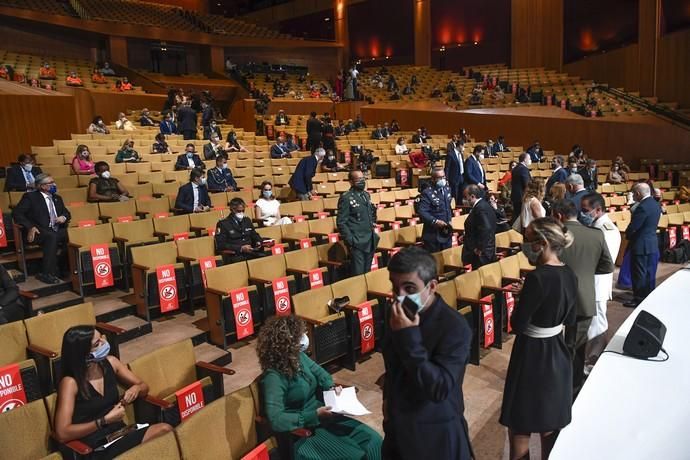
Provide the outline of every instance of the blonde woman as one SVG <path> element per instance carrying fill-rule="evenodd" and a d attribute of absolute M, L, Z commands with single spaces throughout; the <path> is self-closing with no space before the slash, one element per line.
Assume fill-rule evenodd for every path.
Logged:
<path fill-rule="evenodd" d="M 542 203 L 544 196 L 545 184 L 543 178 L 532 178 L 528 184 L 523 196 L 522 207 L 520 218 L 520 231 L 524 231 L 534 219 L 545 217 L 546 213 Z"/>

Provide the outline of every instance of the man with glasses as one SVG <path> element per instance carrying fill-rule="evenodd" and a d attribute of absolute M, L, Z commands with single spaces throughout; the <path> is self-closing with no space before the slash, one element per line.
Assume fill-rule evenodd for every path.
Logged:
<path fill-rule="evenodd" d="M 17 164 L 7 168 L 5 186 L 5 191 L 31 191 L 36 188 L 35 177 L 42 173 L 41 169 L 34 164 L 34 160 L 32 156 L 28 154 L 20 154 L 17 160 Z"/>
<path fill-rule="evenodd" d="M 25 193 L 13 211 L 14 222 L 22 226 L 27 243 L 39 245 L 43 251 L 41 272 L 36 275 L 37 279 L 47 284 L 58 284 L 63 281 L 59 278 L 58 256 L 65 253 L 67 237 L 66 229 L 71 216 L 62 199 L 57 193 L 57 187 L 51 175 L 41 174 L 36 177 L 36 192 L 29 192 Z"/>

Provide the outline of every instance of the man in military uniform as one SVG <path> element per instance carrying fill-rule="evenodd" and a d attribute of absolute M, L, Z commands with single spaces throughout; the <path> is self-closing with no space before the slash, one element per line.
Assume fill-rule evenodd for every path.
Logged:
<path fill-rule="evenodd" d="M 338 204 L 337 226 L 342 240 L 347 245 L 350 252 L 351 272 L 353 276 L 369 272 L 371 268 L 373 258 L 379 239 L 378 235 L 374 231 L 376 220 L 376 208 L 371 202 L 370 196 L 365 190 L 365 181 L 362 172 L 354 170 L 349 172 L 348 178 L 351 185 L 351 189 L 340 196 Z"/>
<path fill-rule="evenodd" d="M 445 171 L 441 168 L 435 168 L 431 175 L 433 184 L 426 188 L 422 192 L 416 199 L 415 205 L 416 211 L 422 220 L 423 224 L 422 238 L 425 249 L 433 253 L 451 247 L 452 233 L 451 221 L 452 217 L 451 201 L 452 196 L 445 177 Z"/>
<path fill-rule="evenodd" d="M 590 370 L 607 344 L 606 333 L 608 329 L 607 312 L 607 302 L 612 299 L 613 273 L 606 274 L 595 274 L 594 279 L 596 314 L 592 319 L 587 335 L 589 340 L 586 349 L 586 370 Z M 606 206 L 603 196 L 595 192 L 591 192 L 582 198 L 579 220 L 584 224 L 593 228 L 599 228 L 603 233 L 606 244 L 613 261 L 617 257 L 621 244 L 621 236 L 620 231 L 612 221 L 606 212 Z"/>
<path fill-rule="evenodd" d="M 231 251 L 231 254 L 224 254 L 224 260 L 231 263 L 262 257 L 266 255 L 263 250 L 262 245 L 262 238 L 254 229 L 251 219 L 245 216 L 244 212 L 245 208 L 245 202 L 240 198 L 233 198 L 230 203 L 230 209 L 232 213 L 226 218 L 219 221 L 216 227 L 215 242 L 217 251 Z"/>

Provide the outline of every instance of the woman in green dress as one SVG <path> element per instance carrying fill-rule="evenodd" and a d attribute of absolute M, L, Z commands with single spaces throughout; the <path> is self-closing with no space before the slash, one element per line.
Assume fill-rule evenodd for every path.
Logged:
<path fill-rule="evenodd" d="M 335 389 L 332 376 L 305 354 L 309 342 L 304 322 L 295 316 L 278 317 L 274 316 L 264 323 L 258 338 L 257 352 L 263 373 L 261 382 L 265 415 L 276 433 L 288 433 L 297 429 L 306 429 L 312 432 L 311 436 L 297 438 L 293 445 L 293 456 L 295 460 L 357 460 L 361 459 L 380 460 L 382 439 L 373 429 L 351 418 L 331 413 L 329 408 L 316 398 L 318 393 L 324 390 Z"/>

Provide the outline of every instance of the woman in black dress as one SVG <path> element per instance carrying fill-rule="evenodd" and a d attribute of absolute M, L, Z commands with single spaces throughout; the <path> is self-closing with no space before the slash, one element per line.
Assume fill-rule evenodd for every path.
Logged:
<path fill-rule="evenodd" d="M 516 336 L 511 355 L 505 384 L 500 423 L 509 428 L 510 448 L 510 459 L 516 460 L 529 458 L 529 441 L 531 433 L 539 433 L 541 437 L 542 458 L 547 459 L 552 448 L 557 431 L 569 424 L 571 420 L 572 390 L 572 370 L 571 355 L 562 331 L 564 326 L 575 325 L 576 317 L 577 279 L 573 271 L 559 260 L 560 251 L 572 244 L 574 238 L 561 223 L 550 217 L 535 219 L 527 228 L 522 249 L 529 260 L 537 268 L 526 276 L 518 304 L 511 318 L 511 324 Z"/>
<path fill-rule="evenodd" d="M 63 375 L 59 385 L 55 422 L 55 433 L 58 440 L 63 443 L 79 440 L 94 449 L 93 459 L 111 459 L 139 444 L 171 431 L 173 427 L 164 423 L 155 424 L 143 429 L 132 431 L 105 449 L 99 448 L 107 442 L 106 436 L 124 428 L 125 406 L 131 403 L 139 397 L 144 397 L 148 391 L 148 386 L 143 382 L 115 357 L 109 355 L 110 347 L 106 339 L 92 326 L 76 326 L 67 330 L 63 337 L 61 360 Z M 118 393 L 118 382 L 129 387 L 122 397 Z"/>

